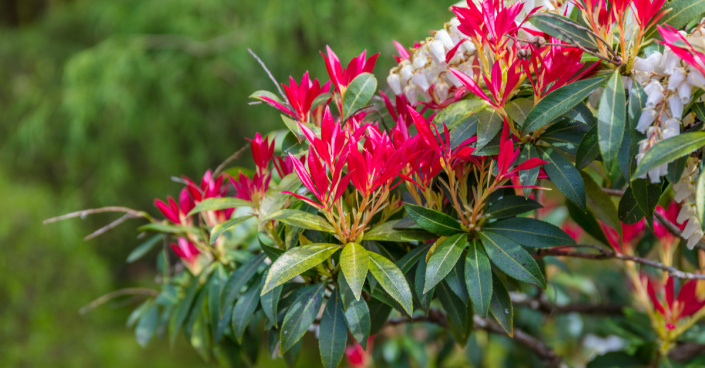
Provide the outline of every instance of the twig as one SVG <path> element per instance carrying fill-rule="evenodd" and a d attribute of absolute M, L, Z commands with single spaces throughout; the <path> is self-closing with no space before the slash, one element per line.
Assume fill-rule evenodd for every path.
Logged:
<path fill-rule="evenodd" d="M 88 215 L 100 213 L 111 212 L 120 212 L 128 214 L 134 218 L 142 217 L 149 218 L 148 214 L 142 211 L 138 211 L 130 208 L 118 206 L 110 206 L 106 207 L 92 209 L 88 209 L 74 212 L 44 220 L 42 224 L 47 224 L 56 222 L 77 217 L 81 217 L 83 219 Z"/>
<path fill-rule="evenodd" d="M 241 148 L 229 157 L 222 162 L 216 169 L 213 174 L 213 178 L 217 178 L 221 172 L 222 171 L 223 171 L 226 165 L 239 157 L 239 156 L 251 145 L 247 144 Z"/>
<path fill-rule="evenodd" d="M 126 288 L 117 290 L 104 295 L 96 299 L 80 309 L 79 312 L 80 314 L 84 314 L 93 309 L 115 298 L 128 295 L 139 295 L 150 296 L 155 297 L 159 295 L 159 292 L 155 290 L 146 288 Z"/>
<path fill-rule="evenodd" d="M 103 227 L 84 237 L 84 241 L 90 240 L 105 233 L 106 232 L 116 227 L 125 221 L 134 218 L 139 218 L 129 213 L 124 215 L 116 220 Z"/>
<path fill-rule="evenodd" d="M 605 188 L 602 188 L 602 191 L 612 196 L 622 196 L 626 193 L 625 192 L 624 190 Z"/>
<path fill-rule="evenodd" d="M 510 293 L 511 300 L 514 305 L 527 307 L 547 314 L 554 314 L 577 313 L 588 315 L 623 315 L 623 310 L 624 306 L 612 304 L 574 304 L 560 305 L 552 304 L 541 298 L 529 298 L 526 294 L 513 292 Z"/>
<path fill-rule="evenodd" d="M 287 97 L 285 96 L 280 87 L 278 82 L 276 80 L 272 74 L 268 69 L 262 60 L 249 48 L 248 47 L 248 52 L 253 56 L 262 67 L 265 71 L 276 87 L 280 95 L 284 101 L 288 101 Z"/>

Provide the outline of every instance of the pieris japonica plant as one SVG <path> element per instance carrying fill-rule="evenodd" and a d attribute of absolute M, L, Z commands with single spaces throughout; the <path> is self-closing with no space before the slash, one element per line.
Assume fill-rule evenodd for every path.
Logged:
<path fill-rule="evenodd" d="M 231 359 L 232 364 L 255 364 L 259 342 L 265 340 L 271 357 L 293 362 L 307 333 L 316 336 L 323 366 L 353 365 L 398 364 L 403 354 L 372 354 L 372 345 L 384 346 L 385 336 L 412 325 L 438 328 L 416 339 L 447 341 L 462 347 L 471 340 L 476 352 L 487 348 L 487 338 L 474 338 L 473 334 L 510 336 L 515 345 L 537 357 L 515 365 L 612 367 L 687 363 L 705 350 L 705 333 L 698 323 L 705 312 L 705 253 L 702 241 L 705 210 L 705 176 L 703 170 L 705 65 L 705 0 L 525 0 L 469 0 L 451 7 L 453 18 L 409 48 L 397 43 L 397 65 L 389 71 L 385 86 L 379 86 L 373 73 L 378 56 L 362 53 L 346 64 L 328 46 L 321 54 L 329 75 L 293 77 L 276 92 L 258 91 L 251 96 L 258 104 L 271 106 L 281 114 L 282 130 L 248 139 L 255 170 L 228 169 L 227 162 L 198 181 L 183 177 L 179 199 L 155 200 L 157 215 L 121 208 L 89 210 L 66 216 L 115 210 L 150 221 L 137 231 L 152 236 L 130 254 L 130 263 L 160 245 L 157 285 L 129 317 L 141 345 L 157 334 L 174 338 L 183 333 L 204 358 Z M 536 321 L 565 313 L 596 315 L 617 343 L 588 354 L 586 336 L 573 333 L 573 349 L 520 317 L 527 314 Z M 566 279 L 594 267 L 610 274 L 617 289 L 580 290 Z M 453 347 L 435 349 L 438 365 Z M 407 356 L 427 361 L 407 346 Z"/>

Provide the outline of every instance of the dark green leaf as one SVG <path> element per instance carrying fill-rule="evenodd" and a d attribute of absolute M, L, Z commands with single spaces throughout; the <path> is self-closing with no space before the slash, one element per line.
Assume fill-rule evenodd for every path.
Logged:
<path fill-rule="evenodd" d="M 664 9 L 671 9 L 665 16 L 658 21 L 659 24 L 667 24 L 672 26 L 677 29 L 680 29 L 686 25 L 692 20 L 701 18 L 701 14 L 705 13 L 705 0 L 676 0 L 665 4 Z M 651 31 L 647 35 L 647 37 L 652 37 L 657 36 L 656 27 L 652 27 Z"/>
<path fill-rule="evenodd" d="M 219 265 L 214 272 L 213 272 L 207 285 L 208 299 L 208 314 L 210 318 L 210 324 L 213 341 L 219 340 L 219 336 L 217 336 L 218 325 L 221 318 L 222 320 L 220 298 L 227 276 L 222 265 Z"/>
<path fill-rule="evenodd" d="M 396 229 L 395 226 L 400 220 L 391 220 L 377 226 L 366 232 L 363 237 L 364 240 L 373 241 L 407 242 L 412 241 L 422 241 L 431 239 L 435 237 L 434 235 L 420 229 Z"/>
<path fill-rule="evenodd" d="M 695 196 L 696 200 L 695 201 L 697 213 L 698 214 L 701 225 L 705 224 L 705 173 L 703 173 L 701 166 L 701 170 L 696 185 L 695 192 Z"/>
<path fill-rule="evenodd" d="M 476 149 L 479 150 L 486 146 L 499 132 L 502 128 L 503 124 L 503 119 L 501 115 L 497 110 L 490 108 L 486 108 L 478 113 L 478 119 L 479 119 L 477 131 L 477 136 Z"/>
<path fill-rule="evenodd" d="M 581 46 L 587 49 L 594 50 L 598 50 L 598 45 L 596 37 L 589 30 L 570 19 L 555 13 L 541 12 L 533 15 L 529 18 L 529 22 L 540 30 L 562 41 L 567 43 Z"/>
<path fill-rule="evenodd" d="M 546 96 L 531 110 L 524 123 L 521 130 L 522 134 L 530 133 L 551 123 L 587 97 L 590 93 L 604 82 L 605 77 L 598 77 L 572 83 L 559 88 L 553 91 Z"/>
<path fill-rule="evenodd" d="M 421 257 L 423 257 L 431 246 L 429 243 L 425 245 L 420 245 L 416 247 L 406 254 L 401 258 L 395 262 L 395 263 L 405 275 Z"/>
<path fill-rule="evenodd" d="M 595 117 L 589 107 L 583 102 L 580 102 L 572 108 L 567 112 L 561 116 L 564 119 L 575 124 L 576 123 L 580 123 L 592 127 L 596 125 Z"/>
<path fill-rule="evenodd" d="M 237 198 L 231 197 L 220 197 L 216 198 L 209 198 L 205 199 L 200 202 L 188 213 L 187 218 L 197 213 L 205 211 L 210 211 L 228 209 L 239 207 L 248 207 L 252 205 L 250 202 Z"/>
<path fill-rule="evenodd" d="M 282 255 L 272 264 L 266 279 L 264 287 L 262 291 L 263 294 L 284 283 L 326 260 L 341 248 L 334 244 L 311 244 L 294 248 L 287 251 Z"/>
<path fill-rule="evenodd" d="M 284 353 L 293 347 L 304 335 L 316 318 L 323 302 L 324 298 L 325 284 L 320 282 L 320 284 L 312 285 L 300 290 L 295 300 L 288 310 L 284 318 L 280 334 L 281 347 L 280 351 Z"/>
<path fill-rule="evenodd" d="M 585 184 L 587 197 L 587 205 L 589 210 L 598 218 L 621 234 L 621 222 L 619 218 L 617 209 L 610 195 L 603 191 L 601 186 L 596 183 L 590 175 L 584 172 L 580 172 L 583 178 Z"/>
<path fill-rule="evenodd" d="M 386 292 L 399 303 L 410 316 L 413 312 L 413 307 L 411 291 L 404 275 L 395 264 L 386 258 L 376 253 L 368 252 L 369 258 L 369 270 Z"/>
<path fill-rule="evenodd" d="M 460 233 L 446 239 L 438 245 L 429 259 L 426 270 L 425 279 L 424 293 L 427 292 L 445 278 L 458 261 L 467 242 L 465 233 Z"/>
<path fill-rule="evenodd" d="M 497 277 L 493 275 L 493 292 L 489 310 L 492 315 L 509 336 L 513 336 L 513 307 L 509 293 L 503 282 Z"/>
<path fill-rule="evenodd" d="M 462 261 L 457 262 L 455 266 L 447 276 L 444 280 L 445 282 L 455 294 L 457 296 L 462 300 L 465 305 L 468 305 L 469 301 L 470 301 L 467 287 L 465 281 L 465 272 L 464 270 L 465 262 L 461 260 Z"/>
<path fill-rule="evenodd" d="M 469 296 L 475 312 L 484 317 L 488 316 L 487 315 L 492 295 L 492 273 L 490 261 L 482 245 L 477 241 L 472 241 L 468 250 L 465 262 L 465 283 L 467 286 Z"/>
<path fill-rule="evenodd" d="M 505 107 L 505 110 L 510 119 L 516 123 L 515 126 L 522 126 L 528 115 L 528 114 L 533 107 L 534 106 L 534 102 L 533 98 L 518 98 L 520 99 L 515 99 L 508 102 Z"/>
<path fill-rule="evenodd" d="M 530 247 L 550 247 L 568 245 L 575 245 L 575 241 L 567 234 L 562 230 L 556 226 L 546 222 L 530 218 L 517 217 L 505 219 L 485 225 L 483 229 L 487 231 L 492 231 L 510 239 L 522 245 Z"/>
<path fill-rule="evenodd" d="M 471 137 L 476 135 L 479 115 L 477 113 L 484 105 L 479 99 L 468 99 L 459 101 L 448 106 L 435 115 L 433 122 L 436 126 L 439 132 L 443 131 L 443 123 L 450 131 L 450 144 L 451 148 L 455 148 L 461 143 Z"/>
<path fill-rule="evenodd" d="M 580 173 L 570 161 L 566 158 L 552 149 L 539 149 L 541 156 L 547 163 L 542 166 L 551 180 L 556 186 L 569 200 L 575 204 L 582 210 L 586 211 L 586 202 L 585 187 Z"/>
<path fill-rule="evenodd" d="M 335 230 L 331 224 L 325 218 L 299 210 L 289 209 L 284 209 L 275 212 L 260 220 L 261 223 L 274 220 L 293 226 L 305 229 L 328 232 L 329 233 L 335 233 Z"/>
<path fill-rule="evenodd" d="M 281 296 L 283 285 L 279 285 L 273 289 L 268 292 L 261 295 L 260 298 L 260 302 L 263 311 L 266 316 L 274 325 L 278 327 L 277 312 L 279 300 Z M 263 282 L 265 279 L 263 277 Z"/>
<path fill-rule="evenodd" d="M 604 232 L 592 213 L 591 211 L 584 212 L 572 203 L 567 201 L 566 205 L 569 211 L 571 218 L 584 230 L 594 238 L 603 243 L 607 245 L 610 244 L 605 235 Z"/>
<path fill-rule="evenodd" d="M 595 125 L 586 132 L 578 147 L 576 154 L 576 166 L 578 169 L 582 169 L 587 166 L 598 158 L 600 154 L 597 133 L 597 125 Z"/>
<path fill-rule="evenodd" d="M 619 150 L 623 139 L 626 120 L 626 100 L 622 78 L 619 70 L 616 70 L 608 82 L 601 97 L 597 115 L 598 125 L 598 141 L 600 149 L 604 162 L 607 167 L 613 167 L 618 155 Z"/>
<path fill-rule="evenodd" d="M 679 158 L 687 155 L 705 145 L 705 132 L 692 132 L 681 134 L 677 136 L 669 138 L 659 142 L 648 150 L 637 167 L 635 172 L 632 176 L 632 181 L 644 175 L 648 172 L 661 165 L 666 164 Z"/>
<path fill-rule="evenodd" d="M 632 193 L 641 210 L 644 214 L 649 225 L 653 228 L 653 214 L 656 206 L 661 195 L 661 184 L 652 184 L 646 179 L 638 179 L 631 182 Z"/>
<path fill-rule="evenodd" d="M 234 302 L 241 290 L 254 275 L 259 267 L 267 257 L 263 254 L 259 254 L 246 263 L 237 268 L 230 276 L 223 287 L 223 293 L 221 296 L 221 309 L 224 309 Z"/>
<path fill-rule="evenodd" d="M 127 263 L 132 263 L 141 258 L 154 248 L 164 236 L 164 234 L 158 234 L 149 239 L 139 246 L 134 249 L 127 257 Z"/>
<path fill-rule="evenodd" d="M 384 326 L 392 310 L 390 306 L 380 301 L 373 299 L 371 299 L 368 304 L 370 312 L 370 319 L 371 323 L 370 332 L 371 335 L 377 334 Z"/>
<path fill-rule="evenodd" d="M 684 156 L 668 164 L 668 172 L 666 176 L 670 183 L 677 183 L 681 178 L 687 164 L 688 156 Z"/>
<path fill-rule="evenodd" d="M 171 321 L 170 322 L 170 343 L 173 345 L 178 334 L 190 311 L 200 285 L 198 278 L 194 278 L 190 280 L 190 284 L 183 298 L 178 303 Z"/>
<path fill-rule="evenodd" d="M 631 188 L 627 188 L 619 203 L 618 212 L 619 218 L 623 223 L 628 224 L 635 224 L 641 220 L 645 215 L 641 208 L 637 203 L 633 195 Z"/>
<path fill-rule="evenodd" d="M 141 316 L 137 324 L 135 331 L 136 338 L 139 344 L 143 347 L 147 345 L 152 338 L 156 329 L 159 315 L 159 312 L 156 304 L 152 304 Z"/>
<path fill-rule="evenodd" d="M 432 210 L 424 207 L 406 203 L 404 206 L 409 216 L 413 218 L 416 223 L 426 230 L 434 234 L 449 236 L 463 231 L 457 220 L 443 213 Z"/>
<path fill-rule="evenodd" d="M 253 280 L 253 282 L 245 293 L 239 298 L 232 311 L 232 326 L 234 334 L 239 344 L 242 344 L 242 340 L 244 332 L 252 317 L 258 305 L 262 284 L 260 279 Z"/>
<path fill-rule="evenodd" d="M 451 332 L 454 336 L 458 344 L 465 345 L 466 341 L 472 330 L 472 315 L 468 315 L 468 308 L 459 297 L 454 294 L 444 281 L 437 286 L 436 291 L 448 319 L 448 325 Z"/>
<path fill-rule="evenodd" d="M 241 216 L 218 224 L 211 229 L 211 234 L 210 241 L 211 245 L 214 245 L 219 236 L 224 232 L 238 225 L 253 216 Z"/>
<path fill-rule="evenodd" d="M 340 264 L 341 270 L 345 277 L 348 285 L 353 292 L 356 300 L 359 300 L 364 282 L 367 275 L 369 258 L 365 249 L 360 245 L 356 243 L 348 243 L 343 249 L 340 256 Z"/>
<path fill-rule="evenodd" d="M 368 338 L 370 333 L 370 327 L 371 323 L 370 316 L 370 312 L 367 303 L 364 299 L 352 302 L 344 314 L 346 326 L 355 340 L 366 350 Z"/>
<path fill-rule="evenodd" d="M 574 121 L 564 120 L 548 127 L 544 133 L 540 137 L 543 141 L 550 144 L 554 147 L 572 155 L 576 155 L 579 146 L 581 141 L 591 126 Z"/>
<path fill-rule="evenodd" d="M 543 207 L 539 203 L 531 199 L 520 196 L 507 196 L 489 205 L 488 209 L 484 212 L 487 217 L 497 219 L 516 216 L 524 213 L 538 209 Z"/>
<path fill-rule="evenodd" d="M 425 276 L 427 267 L 427 263 L 425 257 L 421 257 L 418 262 L 414 278 L 414 290 L 418 301 L 421 307 L 427 315 L 428 314 L 431 302 L 433 298 L 434 292 L 434 288 L 424 293 Z"/>
<path fill-rule="evenodd" d="M 512 278 L 538 286 L 542 288 L 546 287 L 545 279 L 538 265 L 530 254 L 517 243 L 497 233 L 487 231 L 479 233 L 483 245 L 489 258 L 499 269 Z"/>
<path fill-rule="evenodd" d="M 519 175 L 520 183 L 525 186 L 534 186 L 536 183 L 539 174 L 540 168 L 536 167 L 528 170 L 520 170 Z M 519 162 L 523 162 L 529 159 L 534 158 L 539 158 L 539 154 L 535 147 L 530 144 L 526 144 L 522 149 L 519 156 Z M 523 189 L 525 196 L 529 197 L 528 196 L 532 189 L 530 188 L 525 188 Z"/>
<path fill-rule="evenodd" d="M 343 104 L 344 120 L 346 120 L 360 109 L 368 105 L 377 88 L 377 81 L 373 74 L 367 73 L 360 74 L 351 81 L 344 93 L 343 98 Z"/>
<path fill-rule="evenodd" d="M 338 287 L 340 294 L 342 305 L 344 311 L 348 309 L 349 305 L 356 299 L 351 289 L 348 284 L 346 279 L 344 275 L 340 272 L 337 277 Z"/>
<path fill-rule="evenodd" d="M 335 291 L 329 298 L 320 321 L 319 332 L 319 349 L 322 362 L 325 368 L 335 368 L 340 364 L 346 348 L 348 331 L 345 322 L 345 317 L 341 303 L 340 295 Z"/>

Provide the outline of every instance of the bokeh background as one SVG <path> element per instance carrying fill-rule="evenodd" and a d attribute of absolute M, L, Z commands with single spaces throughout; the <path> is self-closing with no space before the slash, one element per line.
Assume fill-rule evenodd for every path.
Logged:
<path fill-rule="evenodd" d="M 258 89 L 275 90 L 267 75 L 247 52 L 248 46 L 263 59 L 280 83 L 293 74 L 298 80 L 305 70 L 324 80 L 328 80 L 319 52 L 329 43 L 345 62 L 363 50 L 382 53 L 375 71 L 381 82 L 394 62 L 393 39 L 408 45 L 451 18 L 447 7 L 456 1 L 384 0 L 0 0 L 0 268 L 0 367 L 208 367 L 183 340 L 171 350 L 166 340 L 156 340 L 143 350 L 124 323 L 136 299 L 109 303 L 81 316 L 77 311 L 92 300 L 115 289 L 153 283 L 153 258 L 127 265 L 124 259 L 137 244 L 135 222 L 128 223 L 94 240 L 83 242 L 82 237 L 117 218 L 113 215 L 101 215 L 42 226 L 42 219 L 85 208 L 119 205 L 156 212 L 151 200 L 177 194 L 180 186 L 168 178 L 184 174 L 195 179 L 244 145 L 243 137 L 282 128 L 278 112 L 262 105 L 249 106 L 247 96 Z M 317 366 L 315 348 L 298 362 L 305 367 Z M 247 159 L 238 164 L 251 165 Z"/>

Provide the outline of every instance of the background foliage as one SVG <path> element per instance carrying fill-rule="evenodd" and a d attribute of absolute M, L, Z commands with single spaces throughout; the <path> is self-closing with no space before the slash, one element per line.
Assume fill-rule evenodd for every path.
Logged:
<path fill-rule="evenodd" d="M 96 217 L 85 221 L 41 226 L 42 219 L 84 208 L 120 204 L 154 212 L 151 199 L 175 193 L 178 184 L 169 183 L 168 176 L 199 176 L 208 166 L 212 168 L 244 144 L 244 137 L 279 126 L 277 112 L 261 106 L 247 106 L 247 96 L 253 91 L 272 87 L 266 75 L 245 50 L 249 47 L 261 57 L 281 82 L 291 74 L 298 78 L 310 66 L 312 75 L 324 79 L 326 69 L 318 52 L 330 44 L 344 61 L 364 50 L 382 54 L 376 70 L 382 76 L 394 64 L 392 38 L 408 45 L 451 17 L 445 4 L 413 0 L 366 1 L 274 0 L 265 2 L 248 0 L 142 0 L 42 1 L 4 0 L 1 5 L 0 80 L 0 176 L 1 209 L 7 214 L 0 223 L 1 254 L 0 259 L 0 361 L 1 366 L 174 366 L 203 366 L 194 351 L 179 344 L 170 352 L 166 341 L 157 341 L 143 351 L 123 324 L 129 309 L 113 303 L 80 317 L 77 310 L 98 296 L 124 286 L 131 286 L 151 274 L 153 259 L 127 266 L 124 259 L 137 242 L 133 228 L 127 225 L 86 244 L 80 237 L 112 220 L 108 217 Z"/>

